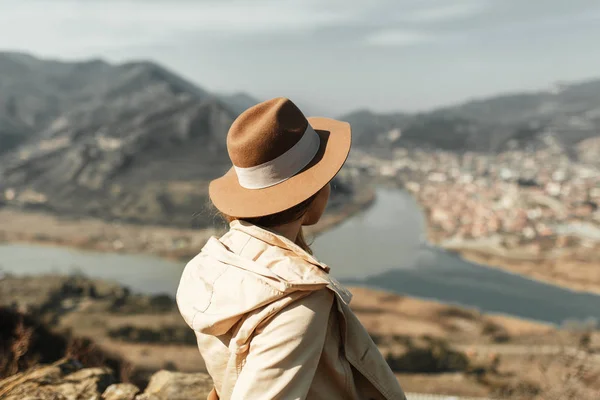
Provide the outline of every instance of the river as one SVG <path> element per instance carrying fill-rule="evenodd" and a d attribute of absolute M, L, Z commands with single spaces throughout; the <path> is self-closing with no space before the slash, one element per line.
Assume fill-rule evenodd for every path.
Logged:
<path fill-rule="evenodd" d="M 425 239 L 425 222 L 421 211 L 410 195 L 398 189 L 379 188 L 377 192 L 377 199 L 372 207 L 318 237 L 313 244 L 316 256 L 331 266 L 331 274 L 346 284 L 362 285 L 444 302 L 470 306 L 485 312 L 494 312 L 559 324 L 567 320 L 600 319 L 600 296 L 579 293 L 531 280 L 520 276 L 468 262 L 449 252 L 430 246 Z M 102 253 L 47 246 L 19 244 L 0 244 L 0 271 L 16 274 L 79 273 L 92 277 L 115 280 L 137 291 L 149 293 L 174 293 L 184 264 L 150 256 Z"/>

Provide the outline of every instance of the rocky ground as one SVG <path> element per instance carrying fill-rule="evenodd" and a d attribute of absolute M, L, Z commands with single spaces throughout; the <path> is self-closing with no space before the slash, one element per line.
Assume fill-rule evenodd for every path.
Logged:
<path fill-rule="evenodd" d="M 129 383 L 119 383 L 110 369 L 105 367 L 85 368 L 77 361 L 73 359 L 62 359 L 52 364 L 45 366 L 38 366 L 25 372 L 14 375 L 0 382 L 0 398 L 7 400 L 68 400 L 72 399 L 107 400 L 174 400 L 205 399 L 212 388 L 212 381 L 207 373 L 181 373 L 163 370 L 155 373 L 143 391 L 136 385 Z"/>
<path fill-rule="evenodd" d="M 0 398 L 83 398 L 105 398 L 172 399 L 170 391 L 186 393 L 180 386 L 187 385 L 199 393 L 205 393 L 209 385 L 193 334 L 179 315 L 173 299 L 165 295 L 149 296 L 135 294 L 117 284 L 78 277 L 50 276 L 32 278 L 6 276 L 0 282 L 0 308 L 3 312 L 2 353 L 0 370 L 7 379 L 0 383 Z M 533 399 L 537 395 L 568 385 L 574 387 L 580 397 L 559 397 L 563 399 L 595 399 L 589 393 L 600 393 L 600 333 L 583 327 L 568 331 L 537 323 L 501 316 L 483 315 L 473 310 L 356 287 L 352 304 L 354 310 L 369 331 L 407 391 L 474 396 L 498 395 L 513 398 Z M 58 392 L 55 397 L 35 397 L 40 389 Z M 107 397 L 112 392 L 128 392 L 130 397 Z M 30 371 L 37 363 L 52 364 L 48 367 Z M 135 387 L 124 385 L 108 387 L 117 382 L 133 383 Z M 90 396 L 69 394 L 92 390 Z M 66 357 L 78 361 L 60 361 Z"/>

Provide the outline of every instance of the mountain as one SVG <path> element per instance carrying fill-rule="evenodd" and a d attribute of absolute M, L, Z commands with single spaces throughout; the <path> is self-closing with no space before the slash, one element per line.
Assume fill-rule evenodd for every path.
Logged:
<path fill-rule="evenodd" d="M 238 114 L 216 96 L 181 78 L 165 68 L 150 62 L 136 62 L 114 65 L 98 60 L 73 63 L 42 60 L 23 54 L 0 53 L 0 178 L 0 193 L 10 189 L 15 203 L 68 215 L 94 215 L 109 219 L 189 225 L 194 213 L 202 209 L 206 202 L 206 182 L 226 170 L 225 139 L 229 127 Z"/>
<path fill-rule="evenodd" d="M 400 113 L 388 114 L 378 114 L 363 110 L 339 117 L 352 123 L 358 137 L 357 146 L 367 147 L 381 145 L 411 146 L 435 148 L 459 151 L 467 150 L 478 151 L 499 151 L 516 146 L 535 145 L 543 136 L 550 135 L 556 137 L 565 147 L 570 147 L 588 138 L 600 135 L 600 79 L 570 84 L 562 84 L 550 90 L 533 93 L 523 93 L 507 95 L 472 101 L 459 105 L 417 114 Z"/>
<path fill-rule="evenodd" d="M 239 113 L 259 102 L 247 94 L 217 95 L 201 88 L 160 65 L 150 62 L 132 62 L 116 65 L 100 60 L 73 62 L 42 60 L 26 54 L 0 53 L 0 204 L 44 211 L 74 217 L 93 216 L 108 220 L 200 227 L 213 225 L 215 216 L 208 208 L 207 183 L 231 167 L 226 152 L 226 133 Z M 340 204 L 347 200 L 349 187 L 340 183 L 334 191 L 332 204 Z"/>
<path fill-rule="evenodd" d="M 223 94 L 219 96 L 222 102 L 228 105 L 233 112 L 240 114 L 247 109 L 259 103 L 260 101 L 247 94 L 242 92 L 231 94 Z"/>
<path fill-rule="evenodd" d="M 33 132 L 31 128 L 13 119 L 10 114 L 6 115 L 0 115 L 0 154 L 8 151 L 22 144 Z"/>
<path fill-rule="evenodd" d="M 339 118 L 351 124 L 352 128 L 353 145 L 358 146 L 370 146 L 380 142 L 384 142 L 387 134 L 397 129 L 404 129 L 412 119 L 411 115 L 402 113 L 388 114 L 380 114 L 374 113 L 368 110 L 360 110 Z"/>

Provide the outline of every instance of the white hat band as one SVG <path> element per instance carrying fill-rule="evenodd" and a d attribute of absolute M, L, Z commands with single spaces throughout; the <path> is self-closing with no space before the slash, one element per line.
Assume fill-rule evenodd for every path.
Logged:
<path fill-rule="evenodd" d="M 309 124 L 306 129 L 303 135 L 297 143 L 284 153 L 272 160 L 256 166 L 244 168 L 234 166 L 238 179 L 240 185 L 247 189 L 261 189 L 276 185 L 287 180 L 295 175 L 310 163 L 316 155 L 320 146 L 320 137 Z"/>

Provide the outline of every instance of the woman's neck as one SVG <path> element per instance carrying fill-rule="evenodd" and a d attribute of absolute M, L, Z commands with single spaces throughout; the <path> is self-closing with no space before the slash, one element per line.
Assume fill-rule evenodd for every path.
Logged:
<path fill-rule="evenodd" d="M 280 225 L 275 227 L 270 228 L 270 229 L 292 241 L 292 242 L 296 242 L 296 240 L 302 227 L 302 220 L 298 220 L 284 225 Z"/>

